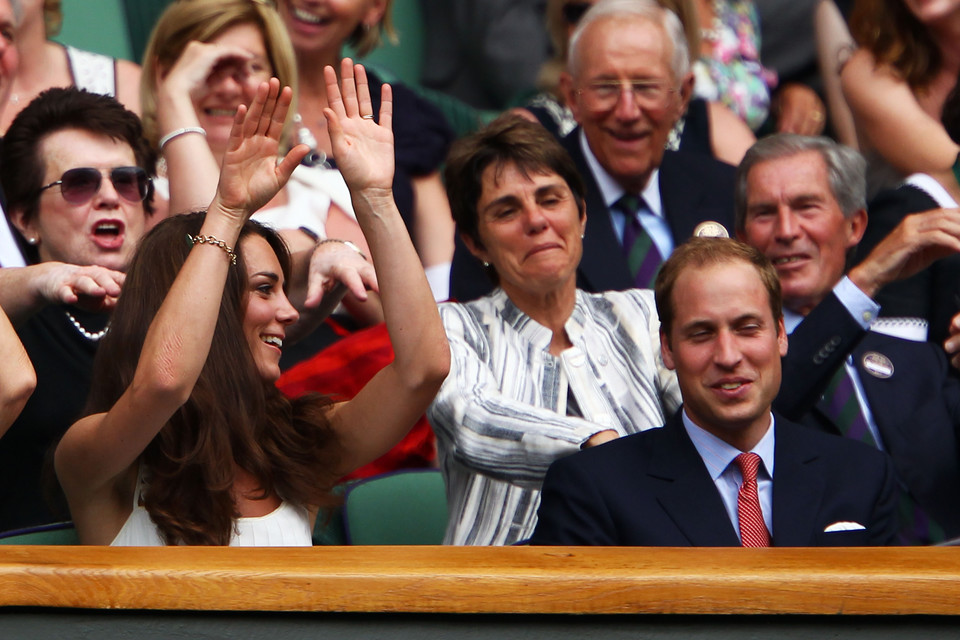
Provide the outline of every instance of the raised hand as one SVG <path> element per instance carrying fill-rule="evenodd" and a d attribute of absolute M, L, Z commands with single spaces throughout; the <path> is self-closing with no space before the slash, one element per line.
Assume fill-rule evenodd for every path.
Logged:
<path fill-rule="evenodd" d="M 394 146 L 392 130 L 392 92 L 390 86 L 385 84 L 382 89 L 379 123 L 374 118 L 366 72 L 361 65 L 354 65 L 350 58 L 345 58 L 341 65 L 342 88 L 338 86 L 335 70 L 329 66 L 324 69 L 329 106 L 324 112 L 337 166 L 351 190 L 355 194 L 366 189 L 391 190 L 394 171 Z"/>
<path fill-rule="evenodd" d="M 283 187 L 298 164 L 309 151 L 309 147 L 302 144 L 294 146 L 278 164 L 279 141 L 292 98 L 292 91 L 288 86 L 281 90 L 277 78 L 271 78 L 269 82 L 260 83 L 256 96 L 248 108 L 241 105 L 238 109 L 231 132 L 221 171 L 217 194 L 214 201 L 226 213 L 246 218 L 264 205 Z"/>
<path fill-rule="evenodd" d="M 241 79 L 246 78 L 246 67 L 253 54 L 243 48 L 196 41 L 191 41 L 170 69 L 158 81 L 159 90 L 168 92 L 171 98 L 186 96 L 194 98 L 205 89 L 208 80 L 216 73 L 233 73 Z"/>
<path fill-rule="evenodd" d="M 60 304 L 77 305 L 92 311 L 102 311 L 111 309 L 115 305 L 125 278 L 123 273 L 95 265 L 87 266 L 80 266 L 58 262 L 46 262 L 29 268 L 36 270 L 35 284 L 38 292 L 48 304 Z"/>

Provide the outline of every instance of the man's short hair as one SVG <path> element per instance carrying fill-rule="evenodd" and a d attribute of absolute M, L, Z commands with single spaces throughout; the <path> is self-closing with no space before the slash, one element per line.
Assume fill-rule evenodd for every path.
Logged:
<path fill-rule="evenodd" d="M 690 71 L 690 53 L 684 28 L 676 14 L 662 7 L 654 0 L 600 0 L 589 9 L 580 20 L 569 40 L 568 69 L 575 77 L 579 72 L 579 42 L 583 33 L 591 24 L 603 20 L 639 17 L 660 25 L 672 46 L 670 64 L 675 82 L 680 82 Z"/>
<path fill-rule="evenodd" d="M 774 321 L 779 321 L 782 317 L 782 298 L 780 281 L 777 273 L 769 259 L 756 249 L 746 244 L 730 238 L 693 238 L 676 248 L 660 269 L 654 285 L 655 301 L 661 324 L 661 331 L 670 339 L 675 313 L 672 297 L 676 281 L 684 270 L 738 261 L 748 263 L 755 268 L 768 295 L 769 304 Z"/>
<path fill-rule="evenodd" d="M 567 152 L 543 126 L 516 115 L 507 114 L 498 118 L 479 131 L 455 142 L 447 159 L 444 176 L 449 202 L 458 231 L 482 247 L 478 232 L 479 215 L 477 209 L 483 187 L 483 175 L 488 166 L 493 166 L 499 174 L 509 164 L 513 163 L 523 175 L 546 173 L 554 173 L 560 176 L 570 188 L 581 216 L 585 215 L 585 189 L 575 164 Z"/>
<path fill-rule="evenodd" d="M 16 116 L 4 137 L 0 159 L 0 183 L 6 196 L 8 211 L 21 210 L 28 221 L 37 214 L 39 198 L 46 167 L 45 160 L 40 153 L 40 146 L 48 135 L 65 129 L 77 129 L 104 136 L 129 145 L 133 152 L 136 164 L 152 176 L 156 174 L 156 156 L 144 138 L 139 118 L 113 98 L 71 87 L 67 88 L 54 88 L 43 91 Z M 152 213 L 152 197 L 148 197 L 143 204 L 145 213 Z M 90 158 L 91 164 L 97 162 L 98 158 Z"/>
<path fill-rule="evenodd" d="M 760 139 L 748 150 L 737 169 L 735 198 L 736 230 L 740 233 L 745 231 L 748 197 L 748 179 L 750 171 L 757 165 L 765 162 L 789 157 L 808 151 L 817 151 L 825 163 L 831 191 L 845 217 L 850 219 L 857 211 L 866 209 L 866 162 L 862 155 L 853 149 L 823 136 L 804 136 L 788 133 L 778 133 Z"/>

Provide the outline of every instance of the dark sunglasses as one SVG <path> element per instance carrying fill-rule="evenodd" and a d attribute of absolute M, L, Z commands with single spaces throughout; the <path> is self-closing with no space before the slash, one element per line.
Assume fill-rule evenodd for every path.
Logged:
<path fill-rule="evenodd" d="M 77 205 L 85 204 L 99 192 L 102 182 L 103 175 L 100 169 L 89 167 L 82 167 L 66 170 L 58 181 L 53 182 L 40 188 L 39 193 L 60 184 L 62 197 L 70 204 Z M 150 192 L 151 182 L 144 169 L 134 166 L 123 166 L 109 170 L 109 178 L 116 192 L 123 198 L 131 202 L 140 202 L 146 199 Z"/>
<path fill-rule="evenodd" d="M 562 5 L 562 14 L 564 19 L 568 25 L 576 25 L 587 11 L 593 5 L 589 2 L 573 2 Z"/>

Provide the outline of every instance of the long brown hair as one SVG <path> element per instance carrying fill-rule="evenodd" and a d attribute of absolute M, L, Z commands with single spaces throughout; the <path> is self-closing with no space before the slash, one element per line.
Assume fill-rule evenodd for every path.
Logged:
<path fill-rule="evenodd" d="M 263 497 L 277 493 L 282 499 L 317 508 L 337 503 L 329 493 L 336 480 L 341 447 L 325 416 L 330 400 L 315 393 L 288 401 L 273 385 L 261 380 L 243 333 L 242 322 L 248 284 L 242 251 L 238 251 L 238 264 L 228 275 L 209 355 L 188 401 L 179 409 L 144 451 L 139 462 L 147 480 L 142 502 L 167 544 L 228 545 L 238 514 L 231 491 L 237 466 L 258 479 Z M 108 334 L 101 343 L 96 357 L 88 413 L 107 412 L 132 381 L 148 328 L 191 248 L 185 236 L 198 234 L 205 214 L 197 213 L 168 218 L 145 236 L 133 259 Z M 266 239 L 276 253 L 285 274 L 289 271 L 289 258 L 282 240 L 272 231 L 252 221 L 245 225 L 240 238 L 254 233 Z"/>
<path fill-rule="evenodd" d="M 929 84 L 941 69 L 942 59 L 940 51 L 928 30 L 910 11 L 903 0 L 856 0 L 850 18 L 850 31 L 858 46 L 870 51 L 878 64 L 890 66 L 914 90 Z"/>

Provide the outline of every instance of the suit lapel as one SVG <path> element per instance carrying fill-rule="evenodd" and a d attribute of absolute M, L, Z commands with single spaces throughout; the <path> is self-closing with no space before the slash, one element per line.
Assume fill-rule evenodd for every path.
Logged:
<path fill-rule="evenodd" d="M 739 546 L 739 539 L 734 529 L 719 493 L 703 462 L 686 433 L 679 413 L 663 427 L 671 432 L 664 437 L 662 450 L 653 457 L 648 473 L 652 477 L 660 481 L 656 497 L 658 502 L 692 546 Z"/>
<path fill-rule="evenodd" d="M 586 194 L 587 221 L 583 245 L 583 255 L 578 270 L 578 285 L 587 291 L 596 292 L 606 290 L 622 290 L 634 287 L 622 247 L 615 233 L 608 209 L 580 145 L 580 130 L 578 127 L 561 141 L 573 159 L 584 182 Z"/>
<path fill-rule="evenodd" d="M 824 497 L 825 481 L 820 454 L 802 439 L 797 437 L 797 429 L 803 428 L 788 422 L 778 414 L 775 424 L 775 452 L 773 494 L 773 546 L 808 546 L 813 544 L 818 513 Z"/>

